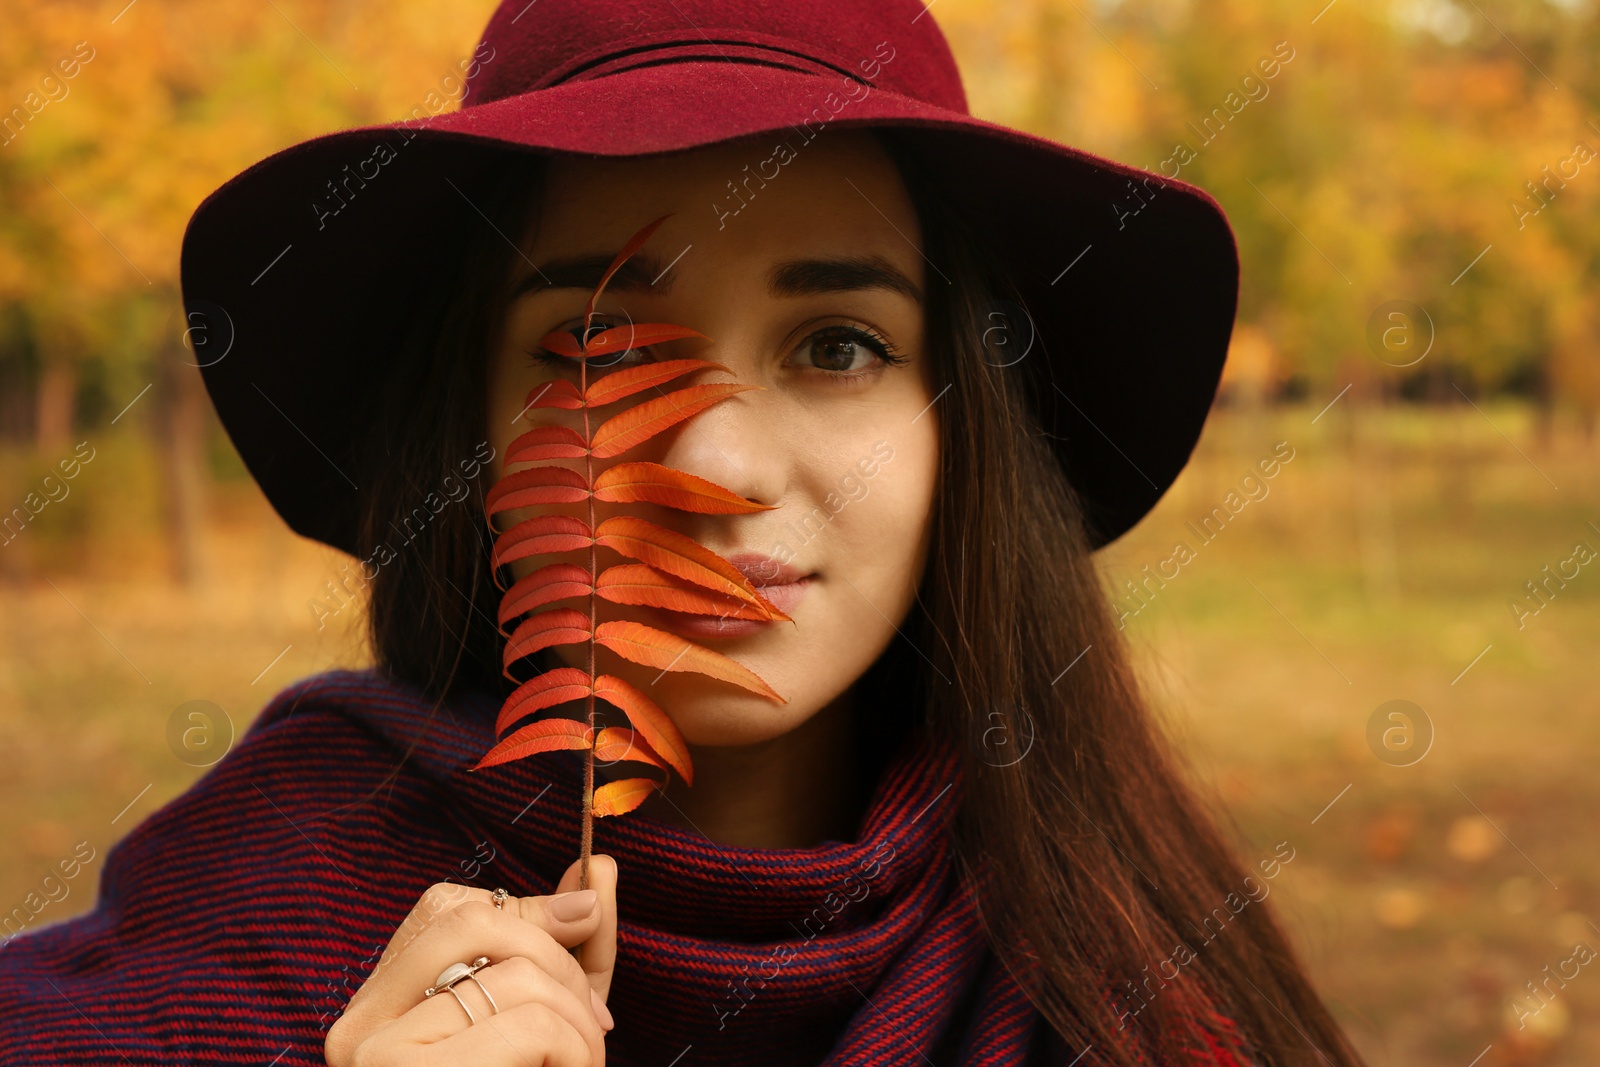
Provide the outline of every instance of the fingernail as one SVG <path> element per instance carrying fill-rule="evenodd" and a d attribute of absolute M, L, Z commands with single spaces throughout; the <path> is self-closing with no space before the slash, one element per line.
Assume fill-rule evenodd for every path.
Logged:
<path fill-rule="evenodd" d="M 591 987 L 591 998 L 593 1003 L 595 1014 L 601 1026 L 608 1031 L 614 1028 L 614 1020 L 606 1005 L 596 990 Z"/>
<path fill-rule="evenodd" d="M 598 893 L 594 888 L 554 895 L 549 902 L 549 910 L 553 917 L 560 921 L 571 922 L 587 917 L 596 908 Z"/>

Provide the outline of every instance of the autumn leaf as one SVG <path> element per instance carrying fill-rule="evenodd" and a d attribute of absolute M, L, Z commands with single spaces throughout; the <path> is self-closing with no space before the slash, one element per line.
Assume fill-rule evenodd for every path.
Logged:
<path fill-rule="evenodd" d="M 594 543 L 590 526 L 582 520 L 563 515 L 539 515 L 516 524 L 497 539 L 493 550 L 492 565 L 497 568 L 505 564 L 528 556 L 580 550 Z"/>
<path fill-rule="evenodd" d="M 497 735 L 502 733 L 515 722 L 527 716 L 562 703 L 583 698 L 594 690 L 588 672 L 574 668 L 558 668 L 539 675 L 518 687 L 505 702 L 498 716 L 495 729 Z"/>
<path fill-rule="evenodd" d="M 650 764 L 664 770 L 666 766 L 660 757 L 650 750 L 645 741 L 631 729 L 624 727 L 604 727 L 596 737 L 594 745 L 595 758 L 610 763 L 626 759 Z"/>
<path fill-rule="evenodd" d="M 611 567 L 600 574 L 595 590 L 603 598 L 614 603 L 658 608 L 691 614 L 762 621 L 773 618 L 765 609 L 736 598 L 686 584 L 681 580 L 643 564 L 624 564 Z"/>
<path fill-rule="evenodd" d="M 706 337 L 687 327 L 665 323 L 634 323 L 597 330 L 590 328 L 597 300 L 618 267 L 639 249 L 667 215 L 638 230 L 618 253 L 586 303 L 582 330 L 551 330 L 539 342 L 547 351 L 576 361 L 579 381 L 554 378 L 529 390 L 521 416 L 542 409 L 576 414 L 557 424 L 531 426 L 507 447 L 503 472 L 484 499 L 484 516 L 495 535 L 490 558 L 501 597 L 497 624 L 505 641 L 502 659 L 507 678 L 515 664 L 553 647 L 586 647 L 588 668 L 557 666 L 520 683 L 502 704 L 494 729 L 499 740 L 472 770 L 557 750 L 586 749 L 580 889 L 586 884 L 594 818 L 631 812 L 675 773 L 691 786 L 694 772 L 688 745 L 669 713 L 633 684 L 614 675 L 594 673 L 598 648 L 657 671 L 697 673 L 781 703 L 785 700 L 751 669 L 731 657 L 642 622 L 598 619 L 599 602 L 696 615 L 759 621 L 791 621 L 735 565 L 688 536 L 634 515 L 613 513 L 602 521 L 595 513 L 597 502 L 617 508 L 640 504 L 694 514 L 745 515 L 772 509 L 704 478 L 651 461 L 625 460 L 596 471 L 596 460 L 613 460 L 723 400 L 760 387 L 723 381 L 664 387 L 698 371 L 729 371 L 723 364 L 696 358 L 661 359 L 590 376 L 591 360 Z M 625 777 L 595 787 L 594 760 L 638 762 L 660 772 L 661 777 Z M 520 559 L 558 557 L 505 586 L 500 571 Z M 585 721 L 554 715 L 517 726 L 532 716 L 581 701 Z M 627 719 L 628 726 L 599 724 L 596 703 L 607 702 Z M 536 513 L 500 531 L 494 517 L 522 508 Z M 601 548 L 632 561 L 601 567 Z M 585 517 L 542 510 L 578 505 Z M 595 410 L 620 405 L 602 420 Z"/>
<path fill-rule="evenodd" d="M 543 752 L 574 749 L 593 749 L 593 730 L 588 726 L 566 717 L 555 717 L 536 722 L 517 731 L 493 748 L 471 769 L 476 770 Z"/>
<path fill-rule="evenodd" d="M 608 374 L 589 386 L 584 395 L 588 405 L 594 407 L 610 404 L 648 389 L 657 387 L 692 371 L 707 369 L 729 370 L 726 366 L 710 361 L 695 359 L 680 359 L 640 365 Z"/>
<path fill-rule="evenodd" d="M 504 594 L 499 611 L 499 622 L 502 626 L 510 619 L 559 600 L 588 595 L 594 587 L 586 570 L 574 564 L 558 562 L 546 565 L 517 580 Z"/>
<path fill-rule="evenodd" d="M 693 786 L 693 772 L 685 741 L 670 717 L 641 691 L 624 680 L 610 675 L 601 675 L 596 681 L 594 689 L 595 695 L 615 705 L 625 713 L 637 732 L 643 736 L 653 751 L 666 760 L 684 779 L 686 784 Z"/>
<path fill-rule="evenodd" d="M 728 397 L 761 387 L 734 383 L 710 383 L 683 388 L 650 400 L 622 412 L 603 423 L 591 439 L 591 452 L 595 457 L 608 458 L 618 455 Z"/>
<path fill-rule="evenodd" d="M 583 459 L 588 453 L 587 445 L 582 435 L 569 427 L 554 425 L 534 427 L 513 440 L 507 451 L 505 463 L 509 465 L 560 459 Z"/>
<path fill-rule="evenodd" d="M 492 515 L 501 511 L 540 505 L 576 503 L 586 500 L 590 494 L 589 483 L 581 473 L 559 466 L 538 466 L 506 475 L 493 485 L 485 499 L 487 513 Z"/>
<path fill-rule="evenodd" d="M 620 503 L 651 503 L 686 511 L 713 514 L 745 514 L 772 509 L 772 505 L 755 504 L 708 480 L 652 462 L 630 462 L 617 464 L 602 473 L 595 481 L 594 493 L 597 500 Z"/>
<path fill-rule="evenodd" d="M 789 617 L 765 599 L 744 574 L 726 560 L 700 545 L 692 539 L 645 520 L 629 516 L 619 516 L 603 521 L 596 532 L 595 542 L 664 572 L 757 606 L 768 612 L 770 618 L 788 621 Z"/>
<path fill-rule="evenodd" d="M 636 663 L 666 671 L 693 671 L 735 684 L 781 703 L 787 703 L 757 675 L 729 657 L 671 634 L 637 622 L 612 621 L 599 624 L 594 631 L 594 639 L 600 644 Z"/>
<path fill-rule="evenodd" d="M 592 814 L 598 817 L 624 814 L 638 807 L 658 785 L 654 780 L 646 778 L 631 778 L 612 781 L 595 790 Z"/>

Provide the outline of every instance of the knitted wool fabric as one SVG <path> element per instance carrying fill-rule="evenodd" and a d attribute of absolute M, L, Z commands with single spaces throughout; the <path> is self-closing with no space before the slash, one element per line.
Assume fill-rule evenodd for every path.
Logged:
<path fill-rule="evenodd" d="M 553 753 L 471 773 L 467 770 L 492 744 L 496 701 L 474 696 L 437 710 L 421 694 L 367 671 L 332 671 L 297 682 L 275 697 L 228 755 L 108 852 L 95 910 L 74 920 L 32 929 L 0 946 L 0 1063 L 322 1064 L 325 1035 L 425 888 L 446 879 L 524 895 L 547 894 L 578 853 L 582 753 Z M 961 788 L 957 757 L 917 731 L 884 767 L 855 840 L 801 849 L 731 848 L 636 813 L 595 821 L 594 848 L 619 860 L 618 957 L 609 1001 L 617 1026 L 606 1038 L 607 1062 L 616 1066 L 714 1064 L 1065 1064 L 1074 1059 L 984 944 L 969 897 L 957 885 L 944 835 Z M 1238 1063 L 1215 1046 L 1195 1062 Z M 386 778 L 414 742 L 416 747 L 390 783 Z"/>

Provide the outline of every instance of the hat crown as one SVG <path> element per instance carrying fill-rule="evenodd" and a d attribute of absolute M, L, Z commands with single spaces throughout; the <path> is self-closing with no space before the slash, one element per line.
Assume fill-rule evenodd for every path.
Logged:
<path fill-rule="evenodd" d="M 599 78 L 642 66 L 685 61 L 742 63 L 782 67 L 819 76 L 818 107 L 830 92 L 857 93 L 851 82 L 894 92 L 963 114 L 970 114 L 956 61 L 941 30 L 919 0 L 834 0 L 828 3 L 804 3 L 791 0 L 676 0 L 671 5 L 649 0 L 504 0 L 489 19 L 478 48 L 479 69 L 466 86 L 463 109 L 569 82 Z"/>

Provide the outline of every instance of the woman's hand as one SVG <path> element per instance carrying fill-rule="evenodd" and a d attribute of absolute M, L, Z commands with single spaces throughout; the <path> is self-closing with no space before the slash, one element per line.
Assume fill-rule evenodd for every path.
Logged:
<path fill-rule="evenodd" d="M 569 867 L 552 896 L 508 897 L 498 910 L 486 890 L 449 883 L 431 885 L 396 931 L 375 968 L 327 1033 L 324 1052 L 329 1067 L 384 1067 L 401 1064 L 489 1067 L 534 1064 L 546 1067 L 601 1067 L 604 1063 L 604 1034 L 613 1025 L 606 1006 L 616 956 L 616 863 L 610 855 L 591 855 L 589 890 L 577 895 L 579 863 Z M 423 993 L 449 964 L 470 962 L 483 955 L 492 962 L 475 974 L 490 996 L 470 978 L 452 986 L 477 1020 L 473 1022 L 455 996 L 442 990 L 427 998 Z M 571 914 L 573 901 L 595 900 L 589 910 Z"/>

